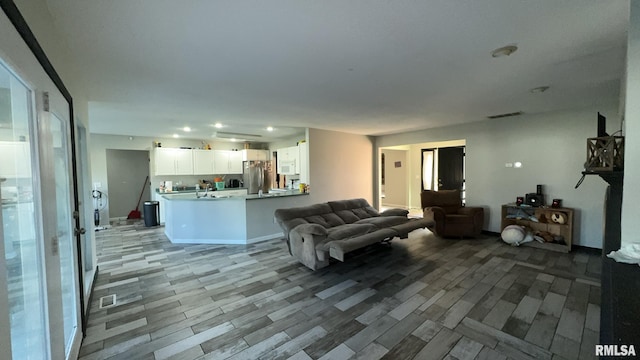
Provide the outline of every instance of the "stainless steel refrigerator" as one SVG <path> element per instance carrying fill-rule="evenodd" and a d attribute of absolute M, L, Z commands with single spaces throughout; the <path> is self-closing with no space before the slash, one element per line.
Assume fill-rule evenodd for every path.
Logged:
<path fill-rule="evenodd" d="M 267 193 L 271 187 L 272 181 L 272 165 L 271 161 L 252 160 L 254 161 L 243 161 L 243 182 L 248 191 L 248 194 L 257 194 L 261 190 L 265 193 Z"/>

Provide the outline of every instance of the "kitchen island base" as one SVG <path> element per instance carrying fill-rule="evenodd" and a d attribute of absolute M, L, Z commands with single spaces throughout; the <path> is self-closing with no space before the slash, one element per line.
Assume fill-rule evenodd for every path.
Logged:
<path fill-rule="evenodd" d="M 283 237 L 280 227 L 274 223 L 273 213 L 277 209 L 305 205 L 309 197 L 295 195 L 307 195 L 298 193 L 287 196 L 258 197 L 242 196 L 210 199 L 197 199 L 193 196 L 166 196 L 165 207 L 166 211 L 165 222 L 165 234 L 172 243 L 219 244 L 229 244 L 244 245 Z"/>

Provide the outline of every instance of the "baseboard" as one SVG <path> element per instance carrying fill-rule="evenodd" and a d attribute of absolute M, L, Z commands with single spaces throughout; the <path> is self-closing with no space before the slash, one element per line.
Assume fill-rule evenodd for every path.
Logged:
<path fill-rule="evenodd" d="M 485 230 L 482 230 L 482 234 L 484 234 L 490 236 L 500 236 L 501 234 L 502 233 Z"/>

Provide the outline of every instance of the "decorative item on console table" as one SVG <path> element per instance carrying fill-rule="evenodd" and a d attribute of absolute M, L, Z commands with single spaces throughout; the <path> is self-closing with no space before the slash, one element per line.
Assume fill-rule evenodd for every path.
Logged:
<path fill-rule="evenodd" d="M 573 227 L 573 218 L 574 210 L 570 208 L 558 208 L 517 206 L 516 204 L 502 205 L 502 211 L 501 232 L 506 227 L 510 225 L 518 225 L 527 226 L 535 233 L 533 234 L 545 239 L 546 243 L 541 243 L 534 241 L 526 243 L 526 245 L 539 248 L 561 252 L 570 252 L 572 247 Z"/>

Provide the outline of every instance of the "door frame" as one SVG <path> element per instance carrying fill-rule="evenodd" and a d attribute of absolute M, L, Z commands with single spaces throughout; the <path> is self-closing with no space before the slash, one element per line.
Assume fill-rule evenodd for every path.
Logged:
<path fill-rule="evenodd" d="M 78 212 L 79 205 L 78 184 L 78 177 L 76 155 L 76 136 L 75 132 L 76 128 L 74 119 L 73 98 L 38 42 L 26 21 L 13 1 L 14 0 L 0 0 L 0 7 L 4 12 L 36 59 L 55 86 L 67 102 L 69 106 L 69 120 L 71 155 L 72 183 L 74 196 L 73 201 L 73 211 Z M 77 283 L 79 291 L 79 295 L 82 336 L 86 334 L 84 287 L 83 271 L 78 271 L 78 276 Z M 76 231 L 75 241 L 78 269 L 82 269 L 81 234 Z M 75 229 L 80 229 L 80 220 L 78 216 L 74 217 L 75 223 Z"/>

